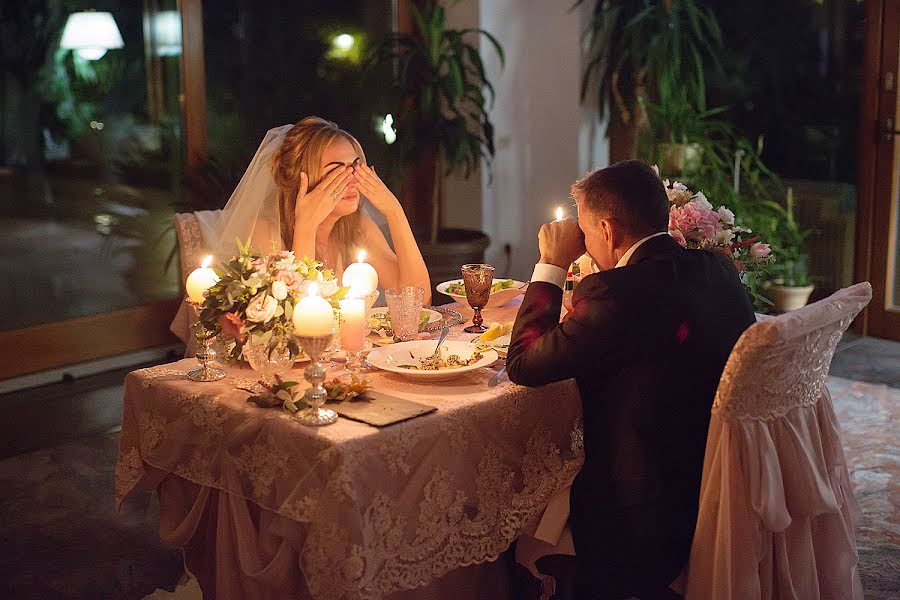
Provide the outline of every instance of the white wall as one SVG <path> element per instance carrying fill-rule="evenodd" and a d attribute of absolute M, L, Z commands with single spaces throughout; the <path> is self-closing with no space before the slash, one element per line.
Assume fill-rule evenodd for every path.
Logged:
<path fill-rule="evenodd" d="M 556 205 L 563 204 L 571 216 L 576 212 L 567 195 L 570 184 L 587 170 L 608 165 L 608 144 L 604 135 L 605 125 L 597 122 L 593 98 L 582 108 L 579 97 L 582 66 L 580 46 L 584 27 L 592 7 L 587 3 L 578 11 L 570 11 L 572 2 L 560 0 L 465 0 L 447 7 L 448 25 L 454 27 L 480 27 L 492 33 L 503 47 L 506 63 L 502 70 L 493 47 L 482 40 L 480 48 L 489 79 L 494 85 L 497 96 L 490 114 L 495 128 L 496 155 L 490 172 L 484 168 L 468 180 L 453 177 L 446 182 L 444 226 L 482 228 L 492 239 L 486 260 L 498 267 L 498 275 L 507 276 L 504 245 L 512 247 L 508 275 L 527 281 L 538 257 L 537 234 L 541 224 L 551 219 Z"/>

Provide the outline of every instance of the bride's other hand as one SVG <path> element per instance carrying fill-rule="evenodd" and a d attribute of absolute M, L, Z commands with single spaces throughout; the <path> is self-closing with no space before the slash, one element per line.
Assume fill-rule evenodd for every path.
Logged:
<path fill-rule="evenodd" d="M 308 192 L 308 176 L 305 172 L 300 174 L 300 183 L 295 208 L 295 221 L 297 225 L 305 225 L 313 228 L 321 224 L 332 211 L 340 200 L 345 189 L 353 177 L 353 170 L 349 167 L 339 167 L 328 173 L 312 190 Z"/>
<path fill-rule="evenodd" d="M 359 189 L 377 210 L 386 216 L 388 216 L 397 211 L 402 211 L 401 205 L 396 197 L 378 176 L 373 167 L 363 164 L 357 164 L 354 168 L 354 172 L 357 178 Z"/>

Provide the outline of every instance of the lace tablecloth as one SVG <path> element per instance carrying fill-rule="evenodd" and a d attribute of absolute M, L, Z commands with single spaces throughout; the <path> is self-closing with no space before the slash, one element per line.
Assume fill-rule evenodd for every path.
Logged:
<path fill-rule="evenodd" d="M 438 408 L 435 413 L 381 429 L 345 419 L 320 429 L 303 426 L 279 409 L 262 409 L 246 403 L 247 393 L 235 388 L 236 381 L 252 377 L 252 371 L 229 367 L 227 377 L 219 382 L 195 383 L 184 377 L 196 360 L 186 359 L 175 363 L 134 371 L 126 377 L 121 443 L 116 473 L 117 505 L 138 484 L 160 487 L 162 538 L 185 548 L 190 568 L 192 547 L 196 563 L 214 564 L 214 583 L 198 575 L 201 584 L 215 587 L 217 597 L 256 597 L 278 597 L 282 591 L 321 598 L 374 598 L 424 585 L 459 567 L 496 559 L 521 532 L 534 525 L 553 494 L 570 482 L 580 465 L 580 399 L 573 379 L 532 390 L 503 381 L 494 389 L 486 386 L 495 369 L 486 369 L 440 384 L 417 384 L 388 373 L 369 374 L 374 388 Z"/>

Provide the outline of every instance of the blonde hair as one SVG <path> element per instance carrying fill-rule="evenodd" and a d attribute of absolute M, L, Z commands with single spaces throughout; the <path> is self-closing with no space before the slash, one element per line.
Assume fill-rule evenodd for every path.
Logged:
<path fill-rule="evenodd" d="M 361 145 L 352 135 L 341 129 L 335 123 L 310 115 L 296 123 L 287 133 L 280 148 L 271 156 L 273 175 L 278 189 L 276 194 L 280 216 L 282 244 L 288 249 L 292 247 L 294 232 L 294 218 L 301 173 L 305 172 L 308 177 L 308 190 L 314 189 L 324 176 L 320 168 L 321 155 L 336 138 L 343 138 L 351 144 L 361 161 L 365 164 L 365 158 Z M 347 265 L 353 261 L 360 242 L 361 224 L 361 207 L 354 212 L 339 218 L 331 234 L 337 241 L 342 264 Z"/>

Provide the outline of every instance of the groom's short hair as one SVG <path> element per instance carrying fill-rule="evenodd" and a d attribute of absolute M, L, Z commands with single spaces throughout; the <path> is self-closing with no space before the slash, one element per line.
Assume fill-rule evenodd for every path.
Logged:
<path fill-rule="evenodd" d="M 668 229 L 669 201 L 662 182 L 654 170 L 639 160 L 627 160 L 591 172 L 571 185 L 571 194 L 574 199 L 582 201 L 583 206 L 596 216 L 618 222 L 629 235 L 637 239 Z"/>

